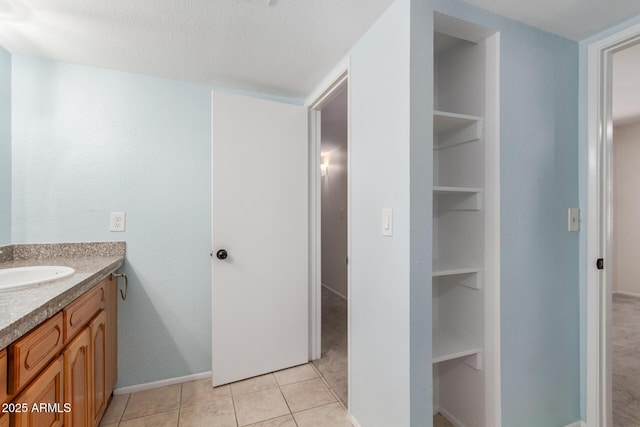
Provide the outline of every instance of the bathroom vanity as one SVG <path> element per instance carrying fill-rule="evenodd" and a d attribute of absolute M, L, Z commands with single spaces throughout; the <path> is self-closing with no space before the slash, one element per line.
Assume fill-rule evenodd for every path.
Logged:
<path fill-rule="evenodd" d="M 124 242 L 102 244 L 98 243 L 47 245 L 17 245 L 1 248 L 0 269 L 26 265 L 64 265 L 75 269 L 75 273 L 63 279 L 13 290 L 0 291 L 0 427 L 51 426 L 97 426 L 103 415 L 117 379 L 117 281 L 112 275 L 124 262 Z"/>

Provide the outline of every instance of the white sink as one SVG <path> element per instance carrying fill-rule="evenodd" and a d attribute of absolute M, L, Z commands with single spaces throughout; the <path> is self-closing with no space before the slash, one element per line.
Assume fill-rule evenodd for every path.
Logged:
<path fill-rule="evenodd" d="M 75 272 L 73 268 L 62 266 L 28 266 L 22 267 L 0 269 L 0 290 L 9 289 L 31 285 L 38 283 L 56 280 L 69 276 Z"/>

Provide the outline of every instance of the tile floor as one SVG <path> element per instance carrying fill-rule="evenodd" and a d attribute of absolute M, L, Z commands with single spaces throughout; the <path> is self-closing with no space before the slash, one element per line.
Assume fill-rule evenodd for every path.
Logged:
<path fill-rule="evenodd" d="M 215 388 L 210 387 L 210 378 L 130 394 L 113 396 L 101 423 L 105 427 L 177 427 L 213 426 L 218 427 L 351 427 L 346 411 L 311 363 Z"/>
<path fill-rule="evenodd" d="M 442 415 L 438 413 L 434 416 L 433 421 L 433 427 L 454 427 L 454 425 L 450 422 Z"/>
<path fill-rule="evenodd" d="M 345 407 L 348 405 L 348 370 L 347 305 L 347 301 L 339 297 L 330 291 L 323 287 L 322 296 L 321 359 L 313 361 L 314 365 Z"/>

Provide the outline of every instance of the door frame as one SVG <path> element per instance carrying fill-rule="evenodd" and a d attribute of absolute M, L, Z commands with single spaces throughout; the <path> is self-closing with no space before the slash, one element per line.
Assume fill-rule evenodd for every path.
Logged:
<path fill-rule="evenodd" d="M 347 238 L 347 259 L 350 260 L 351 200 L 351 156 L 350 139 L 351 121 L 350 108 L 351 88 L 349 80 L 350 76 L 350 60 L 348 56 L 340 63 L 333 70 L 306 100 L 305 104 L 309 110 L 309 246 L 309 360 L 315 360 L 321 358 L 321 294 L 322 290 L 321 279 L 321 177 L 321 109 L 329 103 L 346 85 L 347 91 Z M 350 315 L 351 311 L 350 262 L 347 262 L 347 329 L 348 385 L 351 382 L 351 367 L 350 352 L 351 340 Z M 351 387 L 348 386 L 348 403 L 351 399 Z"/>
<path fill-rule="evenodd" d="M 612 176 L 613 170 L 612 159 L 612 88 L 613 54 L 640 42 L 640 23 L 588 45 L 588 69 L 587 128 L 588 147 L 587 160 L 588 176 L 587 199 L 587 256 L 586 261 L 587 297 L 587 327 L 586 340 L 587 347 L 586 370 L 587 407 L 587 427 L 610 427 L 612 423 L 611 332 L 611 309 L 612 271 L 608 266 L 613 266 L 613 229 Z M 605 267 L 602 271 L 596 268 L 597 258 L 605 258 Z"/>

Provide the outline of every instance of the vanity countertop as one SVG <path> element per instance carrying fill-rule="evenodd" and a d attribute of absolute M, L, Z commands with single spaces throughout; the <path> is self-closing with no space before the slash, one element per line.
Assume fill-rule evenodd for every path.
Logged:
<path fill-rule="evenodd" d="M 0 268 L 46 265 L 55 265 L 75 268 L 75 273 L 65 278 L 21 288 L 0 290 L 0 351 L 44 321 L 53 316 L 78 297 L 122 266 L 125 258 L 125 242 L 97 242 L 95 243 L 47 244 L 37 245 L 13 245 L 0 247 Z"/>

